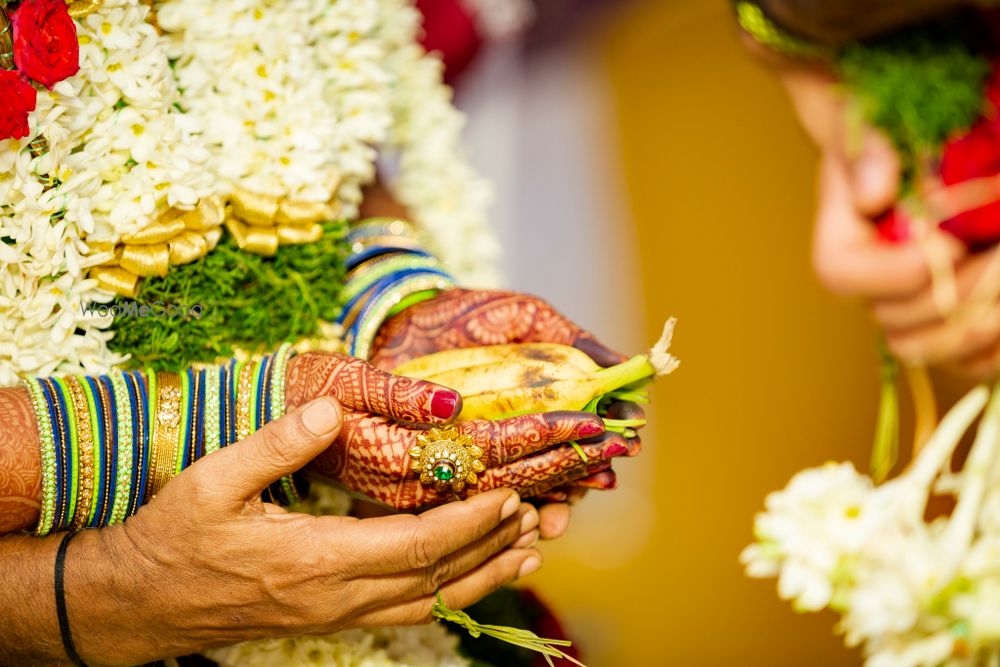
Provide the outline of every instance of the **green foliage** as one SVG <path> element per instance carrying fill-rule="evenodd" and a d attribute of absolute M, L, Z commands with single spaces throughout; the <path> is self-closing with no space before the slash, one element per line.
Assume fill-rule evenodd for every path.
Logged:
<path fill-rule="evenodd" d="M 147 278 L 141 284 L 137 300 L 140 304 L 178 306 L 178 316 L 144 317 L 119 317 L 112 327 L 115 334 L 109 345 L 114 351 L 132 354 L 132 365 L 175 371 L 196 362 L 208 362 L 232 355 L 235 349 L 271 349 L 283 342 L 318 335 L 320 320 L 334 320 L 340 308 L 338 297 L 343 281 L 347 248 L 343 241 L 346 223 L 326 223 L 324 237 L 316 243 L 282 246 L 272 259 L 240 250 L 227 234 L 215 249 L 197 262 L 175 267 L 164 277 Z M 116 304 L 124 308 L 127 300 L 117 299 Z"/>
<path fill-rule="evenodd" d="M 912 170 L 919 158 L 933 156 L 950 137 L 971 127 L 984 110 L 984 89 L 991 70 L 990 62 L 982 53 L 974 36 L 958 21 L 941 21 L 907 29 L 873 42 L 849 45 L 843 50 L 838 62 L 840 74 L 851 93 L 855 95 L 867 120 L 886 132 L 904 158 L 904 166 Z"/>

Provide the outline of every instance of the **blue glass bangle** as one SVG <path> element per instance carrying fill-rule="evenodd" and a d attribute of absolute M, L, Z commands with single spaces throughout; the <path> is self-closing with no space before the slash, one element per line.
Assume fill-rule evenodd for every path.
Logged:
<path fill-rule="evenodd" d="M 182 372 L 183 412 L 180 422 L 181 434 L 181 445 L 177 462 L 176 472 L 186 469 L 190 464 L 191 435 L 192 435 L 191 423 L 194 418 L 193 411 L 194 398 L 196 389 L 191 367 Z"/>
<path fill-rule="evenodd" d="M 265 380 L 270 362 L 270 355 L 265 355 L 259 363 L 260 365 L 257 374 L 257 391 L 256 395 L 257 399 L 252 406 L 252 432 L 259 431 L 263 424 L 263 420 L 262 407 L 266 385 Z"/>
<path fill-rule="evenodd" d="M 61 418 L 58 425 L 62 430 L 64 475 L 63 518 L 61 528 L 68 529 L 72 521 L 78 483 L 77 454 L 74 447 L 74 434 L 71 430 L 69 407 L 69 400 L 63 389 L 63 385 L 52 378 L 48 378 L 47 382 L 53 395 L 57 412 Z"/>
<path fill-rule="evenodd" d="M 83 376 L 81 381 L 86 382 L 90 393 L 94 400 L 98 431 L 93 437 L 95 444 L 95 450 L 99 448 L 100 452 L 100 457 L 95 456 L 94 465 L 94 483 L 96 491 L 94 506 L 91 510 L 91 519 L 87 526 L 92 527 L 99 527 L 104 505 L 107 486 L 107 476 L 108 458 L 111 454 L 108 449 L 108 444 L 106 440 L 106 425 L 102 399 L 97 383 L 94 378 Z"/>
<path fill-rule="evenodd" d="M 449 273 L 439 269 L 411 269 L 393 273 L 378 281 L 373 287 L 374 292 L 361 309 L 347 331 L 348 335 L 356 335 L 358 327 L 360 327 L 377 303 L 381 294 L 388 291 L 398 284 L 413 276 L 432 275 L 441 277 L 449 281 L 453 280 Z M 351 309 L 351 305 L 345 306 L 345 310 Z"/>
<path fill-rule="evenodd" d="M 364 309 L 377 300 L 379 295 L 390 288 L 396 283 L 412 275 L 426 274 L 439 275 L 452 281 L 451 275 L 441 269 L 427 268 L 415 268 L 413 269 L 405 269 L 391 273 L 381 278 L 370 287 L 357 295 L 345 304 L 337 320 L 337 324 L 344 325 L 348 316 L 358 303 L 368 297 Z M 363 319 L 363 309 L 354 320 L 355 324 Z"/>
<path fill-rule="evenodd" d="M 74 447 L 74 434 L 70 432 L 69 400 L 60 383 L 50 378 L 48 382 L 56 403 L 56 407 L 62 418 L 60 422 L 63 432 L 62 436 L 64 449 L 63 460 L 65 473 L 63 516 L 62 529 L 68 529 L 72 521 L 78 483 L 77 454 Z"/>
<path fill-rule="evenodd" d="M 98 522 L 97 526 L 105 526 L 109 525 L 116 497 L 117 479 L 117 452 L 120 445 L 118 441 L 118 410 L 119 410 L 110 377 L 103 375 L 98 378 L 100 385 L 105 390 L 100 394 L 106 397 L 111 422 L 108 426 L 107 432 L 110 436 L 107 449 L 109 460 L 109 473 L 106 482 L 106 499 L 101 517 Z"/>
<path fill-rule="evenodd" d="M 263 403 L 263 413 L 261 421 L 262 425 L 271 421 L 272 407 L 273 381 L 273 377 L 278 355 L 275 354 L 268 369 L 265 380 L 265 391 Z"/>
<path fill-rule="evenodd" d="M 137 493 L 137 509 L 145 504 L 148 487 L 150 463 L 150 447 L 153 415 L 151 414 L 148 391 L 143 377 L 140 371 L 133 371 L 133 378 L 137 388 L 143 425 L 140 444 L 143 467 L 140 471 L 139 486 Z"/>
<path fill-rule="evenodd" d="M 199 389 L 197 406 L 198 406 L 197 412 L 195 458 L 197 460 L 204 456 L 205 450 L 205 432 L 206 428 L 205 417 L 206 395 L 206 380 L 208 371 L 205 369 L 199 370 L 199 378 L 198 383 Z"/>
<path fill-rule="evenodd" d="M 227 446 L 228 433 L 226 417 L 227 417 L 226 401 L 228 384 L 228 366 L 224 365 L 219 368 L 220 379 L 218 386 L 218 396 L 212 398 L 219 403 L 219 444 L 220 448 Z"/>
<path fill-rule="evenodd" d="M 226 399 L 228 404 L 229 424 L 228 444 L 232 444 L 236 442 L 237 437 L 236 426 L 236 393 L 238 381 L 237 362 L 234 358 L 230 363 L 229 370 L 229 380 Z"/>
<path fill-rule="evenodd" d="M 132 373 L 127 372 L 122 374 L 130 405 L 132 425 L 132 457 L 131 484 L 129 492 L 129 501 L 125 516 L 132 516 L 137 512 L 139 505 L 139 483 L 145 478 L 142 474 L 145 462 L 142 452 L 142 435 L 140 426 L 139 413 L 140 406 L 138 393 Z"/>

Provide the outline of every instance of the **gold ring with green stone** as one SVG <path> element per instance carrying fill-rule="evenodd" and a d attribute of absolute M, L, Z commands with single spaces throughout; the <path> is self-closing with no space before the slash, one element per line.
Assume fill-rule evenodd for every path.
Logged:
<path fill-rule="evenodd" d="M 413 468 L 420 476 L 420 481 L 424 484 L 432 484 L 439 489 L 450 488 L 456 492 L 460 491 L 467 485 L 475 485 L 478 481 L 478 475 L 486 470 L 483 462 L 484 450 L 476 445 L 469 435 L 460 433 L 456 427 L 433 428 L 417 437 L 418 444 L 409 450 L 409 454 L 413 461 Z"/>

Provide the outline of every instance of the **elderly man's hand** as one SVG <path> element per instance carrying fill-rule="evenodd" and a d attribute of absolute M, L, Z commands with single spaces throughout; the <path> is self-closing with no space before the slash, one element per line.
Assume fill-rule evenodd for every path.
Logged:
<path fill-rule="evenodd" d="M 244 441 L 202 459 L 181 474 L 125 524 L 80 535 L 69 547 L 66 575 L 67 604 L 73 635 L 82 658 L 100 664 L 136 664 L 255 638 L 327 633 L 348 628 L 429 622 L 435 591 L 440 590 L 449 606 L 462 608 L 501 586 L 540 567 L 541 557 L 531 546 L 537 538 L 538 514 L 512 491 L 500 489 L 423 513 L 366 519 L 300 515 L 261 501 L 261 490 L 284 475 L 299 469 L 330 445 L 339 432 L 342 416 L 338 402 L 322 397 L 270 424 Z"/>

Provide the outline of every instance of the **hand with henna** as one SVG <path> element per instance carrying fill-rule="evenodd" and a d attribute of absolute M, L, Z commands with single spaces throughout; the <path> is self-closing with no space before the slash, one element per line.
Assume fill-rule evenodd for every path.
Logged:
<path fill-rule="evenodd" d="M 470 436 L 475 444 L 484 450 L 483 462 L 486 467 L 475 485 L 468 486 L 458 495 L 448 487 L 444 489 L 422 483 L 411 465 L 410 449 L 416 444 L 422 428 L 399 423 L 384 417 L 358 412 L 345 412 L 341 433 L 334 445 L 314 460 L 306 471 L 396 510 L 413 510 L 473 495 L 497 488 L 512 488 L 525 497 L 533 497 L 611 469 L 611 459 L 630 453 L 626 445 L 615 438 L 605 440 L 595 437 L 603 432 L 603 422 L 599 417 L 587 412 L 557 412 L 519 416 L 499 421 L 477 420 L 455 425 L 459 432 Z M 564 443 L 589 438 L 594 441 L 581 445 L 588 461 L 584 462 L 575 449 Z"/>
<path fill-rule="evenodd" d="M 454 390 L 424 381 L 388 374 L 357 359 L 326 353 L 308 353 L 293 358 L 288 366 L 286 402 L 289 410 L 320 396 L 334 396 L 346 407 L 341 434 L 333 446 L 311 464 L 308 471 L 396 510 L 411 510 L 456 499 L 454 494 L 425 486 L 411 470 L 409 452 L 424 429 L 416 424 L 444 423 L 454 418 L 461 411 L 461 398 Z M 485 452 L 483 461 L 487 468 L 476 487 L 466 491 L 463 496 L 503 487 L 523 490 L 526 498 L 609 469 L 609 459 L 630 453 L 622 438 L 596 441 L 583 447 L 590 462 L 585 464 L 573 448 L 557 444 L 600 436 L 604 429 L 602 419 L 586 412 L 557 412 L 538 415 L 525 415 L 501 421 L 478 420 L 459 425 L 459 430 L 470 435 Z"/>
<path fill-rule="evenodd" d="M 372 365 L 389 370 L 413 358 L 449 349 L 498 344 L 544 342 L 571 345 L 585 352 L 598 364 L 606 367 L 622 362 L 627 357 L 606 347 L 592 335 L 565 317 L 544 300 L 531 295 L 505 291 L 480 291 L 455 289 L 444 292 L 433 299 L 414 306 L 387 321 L 380 330 L 373 347 Z M 587 476 L 539 495 L 539 499 L 551 502 L 541 510 L 542 538 L 558 537 L 567 530 L 569 522 L 569 501 L 578 501 L 590 489 L 613 489 L 616 484 L 615 473 L 607 466 Z M 626 439 L 616 434 L 606 434 L 586 445 L 608 451 L 625 450 L 617 455 L 635 456 L 641 448 L 638 438 Z M 613 418 L 630 419 L 643 417 L 640 406 L 622 403 L 612 408 L 617 414 Z"/>
<path fill-rule="evenodd" d="M 443 292 L 435 298 L 412 306 L 383 324 L 375 341 L 371 363 L 378 368 L 390 370 L 411 359 L 444 350 L 511 343 L 554 343 L 574 346 L 587 354 L 599 365 L 607 367 L 625 361 L 626 357 L 604 346 L 592 335 L 562 315 L 544 300 L 531 295 L 513 292 L 454 289 Z"/>

